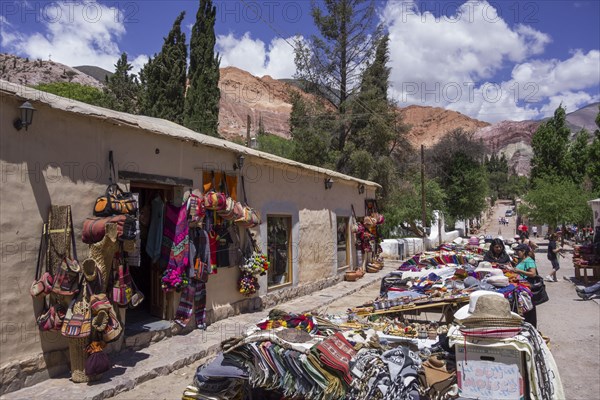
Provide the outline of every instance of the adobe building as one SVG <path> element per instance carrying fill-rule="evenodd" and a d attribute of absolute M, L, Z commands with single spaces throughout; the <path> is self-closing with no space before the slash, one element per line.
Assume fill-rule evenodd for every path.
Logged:
<path fill-rule="evenodd" d="M 252 230 L 263 252 L 269 255 L 272 267 L 267 275 L 259 277 L 260 290 L 249 299 L 238 292 L 237 283 L 241 271 L 235 266 L 218 269 L 218 273 L 210 276 L 207 285 L 207 323 L 241 312 L 272 306 L 282 301 L 329 286 L 343 279 L 344 272 L 358 261 L 350 227 L 353 221 L 353 206 L 358 217 L 364 216 L 365 199 L 374 198 L 378 184 L 317 167 L 303 164 L 195 132 L 169 121 L 108 110 L 0 80 L 0 155 L 1 161 L 0 220 L 1 259 L 0 264 L 0 332 L 1 336 L 0 373 L 3 382 L 0 394 L 29 386 L 68 369 L 68 341 L 57 332 L 40 332 L 35 320 L 42 307 L 42 301 L 31 297 L 29 288 L 34 278 L 41 232 L 51 205 L 71 205 L 79 262 L 87 257 L 88 246 L 81 241 L 81 230 L 85 219 L 91 216 L 96 198 L 104 193 L 109 182 L 109 152 L 113 153 L 119 186 L 147 198 L 157 194 L 167 200 L 180 205 L 190 192 L 201 193 L 208 176 L 215 172 L 228 176 L 229 190 L 240 202 L 244 199 L 241 178 L 243 173 L 248 204 L 260 212 L 263 222 Z M 113 351 L 128 346 L 129 321 L 164 321 L 163 328 L 168 326 L 178 302 L 179 293 L 160 291 L 160 273 L 142 257 L 141 265 L 132 272 L 135 282 L 146 297 L 139 309 L 121 309 L 126 328 L 125 335 Z M 22 105 L 28 101 L 35 109 L 31 125 L 18 129 Z"/>

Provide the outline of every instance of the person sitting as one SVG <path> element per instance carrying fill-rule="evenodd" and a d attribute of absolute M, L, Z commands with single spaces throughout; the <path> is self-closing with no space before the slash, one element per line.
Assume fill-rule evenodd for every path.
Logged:
<path fill-rule="evenodd" d="M 592 296 L 596 295 L 600 295 L 600 281 L 593 285 L 582 289 L 576 288 L 576 292 L 578 296 L 584 300 L 589 300 Z"/>
<path fill-rule="evenodd" d="M 493 238 L 490 244 L 490 248 L 484 255 L 483 261 L 498 264 L 510 264 L 511 260 L 508 254 L 507 254 L 503 240 L 499 238 Z"/>

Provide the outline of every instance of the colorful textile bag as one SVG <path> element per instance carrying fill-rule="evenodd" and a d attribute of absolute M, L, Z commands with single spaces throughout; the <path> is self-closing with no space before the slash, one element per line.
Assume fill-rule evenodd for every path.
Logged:
<path fill-rule="evenodd" d="M 132 281 L 127 267 L 121 260 L 117 268 L 116 267 L 112 292 L 112 301 L 117 305 L 123 307 L 127 306 L 130 302 L 133 294 L 132 287 Z M 115 256 L 115 261 L 117 258 Z"/>
<path fill-rule="evenodd" d="M 44 312 L 37 318 L 36 322 L 38 326 L 41 331 L 60 331 L 66 314 L 66 312 L 63 306 L 58 303 L 45 308 Z"/>
<path fill-rule="evenodd" d="M 226 207 L 227 197 L 224 193 L 218 192 L 211 190 L 204 195 L 204 203 L 205 209 L 215 211 L 223 210 Z"/>
<path fill-rule="evenodd" d="M 93 244 L 101 241 L 105 235 L 106 224 L 113 223 L 117 225 L 117 237 L 122 240 L 132 240 L 136 238 L 136 220 L 133 216 L 119 215 L 121 216 L 103 217 L 105 218 L 95 217 L 87 218 L 84 222 L 82 232 L 82 241 L 87 244 Z"/>
<path fill-rule="evenodd" d="M 54 277 L 52 291 L 58 295 L 69 296 L 76 295 L 79 291 L 79 284 L 81 268 L 77 260 L 76 246 L 72 219 L 69 212 L 70 227 L 69 226 L 72 245 L 73 257 L 72 259 L 68 254 L 64 257 Z"/>
<path fill-rule="evenodd" d="M 261 224 L 261 218 L 260 213 L 256 210 L 248 206 L 244 206 L 243 212 L 243 216 L 234 221 L 239 225 L 245 228 L 252 228 L 257 226 Z"/>
<path fill-rule="evenodd" d="M 107 343 L 113 342 L 118 339 L 123 331 L 123 326 L 119 321 L 117 316 L 112 306 L 108 311 L 108 322 L 106 327 L 102 333 L 102 340 Z"/>
<path fill-rule="evenodd" d="M 89 336 L 91 332 L 91 308 L 87 298 L 87 284 L 83 282 L 83 290 L 78 297 L 72 300 L 65 316 L 61 329 L 61 334 L 66 337 L 71 338 L 85 338 Z"/>
<path fill-rule="evenodd" d="M 40 242 L 36 270 L 35 278 L 30 287 L 30 293 L 32 297 L 44 296 L 52 292 L 53 283 L 53 279 L 52 275 L 48 271 L 48 265 L 46 261 L 46 271 L 40 277 L 41 271 L 41 266 L 44 261 L 44 254 L 43 250 L 47 244 L 47 238 L 46 231 L 48 225 L 44 224 L 43 230 Z"/>

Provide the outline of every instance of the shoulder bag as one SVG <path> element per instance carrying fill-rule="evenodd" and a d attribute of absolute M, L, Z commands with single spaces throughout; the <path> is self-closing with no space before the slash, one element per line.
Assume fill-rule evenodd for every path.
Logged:
<path fill-rule="evenodd" d="M 78 296 L 73 299 L 70 304 L 63 322 L 61 329 L 61 334 L 66 337 L 71 338 L 85 338 L 89 336 L 91 332 L 91 308 L 89 302 L 87 290 L 88 284 L 82 280 L 83 289 Z"/>
<path fill-rule="evenodd" d="M 47 225 L 44 224 L 39 247 L 36 270 L 35 278 L 30 287 L 30 293 L 32 297 L 44 296 L 52 292 L 53 282 L 53 277 L 48 271 L 47 259 L 44 259 L 44 254 L 43 250 L 46 245 L 47 247 L 47 234 L 46 236 Z M 45 260 L 45 271 L 40 277 L 41 271 L 41 267 Z"/>
<path fill-rule="evenodd" d="M 79 284 L 81 268 L 77 260 L 76 244 L 75 240 L 72 217 L 69 209 L 67 212 L 67 217 L 69 221 L 68 225 L 65 229 L 65 231 L 70 230 L 73 258 L 68 254 L 64 257 L 54 277 L 52 291 L 58 295 L 69 296 L 76 295 L 79 291 Z"/>
<path fill-rule="evenodd" d="M 109 153 L 109 159 L 110 175 L 109 179 L 111 183 L 107 188 L 104 195 L 97 198 L 94 207 L 93 212 L 94 216 L 101 217 L 123 214 L 136 215 L 138 207 L 137 201 L 131 192 L 124 192 L 117 183 L 112 150 Z"/>
<path fill-rule="evenodd" d="M 536 274 L 536 275 L 532 277 L 528 277 L 527 280 L 530 284 L 530 290 L 532 293 L 532 302 L 535 306 L 540 305 L 548 301 L 549 299 L 546 289 L 545 284 L 542 277 Z"/>

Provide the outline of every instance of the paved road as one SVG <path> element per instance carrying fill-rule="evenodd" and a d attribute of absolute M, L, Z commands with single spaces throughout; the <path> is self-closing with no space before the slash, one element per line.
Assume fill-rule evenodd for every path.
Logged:
<path fill-rule="evenodd" d="M 568 257 L 561 260 L 561 268 L 558 274 L 559 282 L 546 284 L 550 300 L 538 308 L 538 329 L 551 339 L 550 346 L 559 368 L 567 400 L 600 400 L 600 305 L 595 301 L 582 301 L 576 296 L 573 283 L 563 278 L 570 279 L 575 275 L 571 261 Z M 178 399 L 186 385 L 190 382 L 197 367 L 203 363 L 202 360 L 178 370 L 166 376 L 156 378 L 142 384 L 130 391 L 118 395 L 114 398 L 120 400 L 147 399 Z M 379 284 L 374 284 L 355 293 L 349 298 L 345 297 L 337 300 L 323 309 L 332 314 L 345 312 L 348 307 L 355 306 L 374 299 L 379 293 Z M 495 236 L 499 232 L 506 239 L 512 237 L 515 231 L 515 217 L 510 218 L 509 226 L 498 226 L 498 216 L 504 215 L 507 205 L 501 204 L 495 208 L 494 214 L 483 229 Z M 540 274 L 544 276 L 550 272 L 551 266 L 545 255 L 547 245 L 541 238 L 538 242 L 540 246 L 536 255 Z"/>

